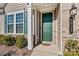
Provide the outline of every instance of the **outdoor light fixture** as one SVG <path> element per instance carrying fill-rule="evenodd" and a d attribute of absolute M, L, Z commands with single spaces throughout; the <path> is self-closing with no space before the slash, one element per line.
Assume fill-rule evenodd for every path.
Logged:
<path fill-rule="evenodd" d="M 73 2 L 72 7 L 70 10 L 70 14 L 71 16 L 75 16 L 77 13 L 77 8 Z"/>
<path fill-rule="evenodd" d="M 71 8 L 69 12 L 70 13 L 69 24 L 69 32 L 70 34 L 74 34 L 74 39 L 76 39 L 76 27 L 75 29 L 76 26 L 75 15 L 77 15 L 77 8 L 74 3 L 73 3 Z M 73 31 L 74 31 L 74 32 L 73 33 Z"/>

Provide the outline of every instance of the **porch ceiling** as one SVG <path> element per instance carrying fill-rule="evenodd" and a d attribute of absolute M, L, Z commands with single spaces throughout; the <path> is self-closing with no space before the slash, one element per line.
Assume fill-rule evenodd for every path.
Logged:
<path fill-rule="evenodd" d="M 41 12 L 48 10 L 55 10 L 55 9 L 58 5 L 58 3 L 33 3 L 32 7 L 33 5 L 33 9 L 37 9 Z"/>

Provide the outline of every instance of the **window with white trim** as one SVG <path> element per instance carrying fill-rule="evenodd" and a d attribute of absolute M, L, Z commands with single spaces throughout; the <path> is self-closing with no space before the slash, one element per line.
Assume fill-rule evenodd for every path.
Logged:
<path fill-rule="evenodd" d="M 23 23 L 24 25 L 23 18 L 23 13 L 17 13 L 16 16 L 16 33 L 23 33 Z"/>
<path fill-rule="evenodd" d="M 8 33 L 13 33 L 14 31 L 14 15 L 12 14 L 13 15 L 8 15 Z"/>
<path fill-rule="evenodd" d="M 8 26 L 7 31 L 9 33 L 24 33 L 24 15 L 23 11 L 19 11 L 21 12 L 16 12 L 8 14 L 7 15 L 7 21 L 8 25 L 7 28 Z"/>

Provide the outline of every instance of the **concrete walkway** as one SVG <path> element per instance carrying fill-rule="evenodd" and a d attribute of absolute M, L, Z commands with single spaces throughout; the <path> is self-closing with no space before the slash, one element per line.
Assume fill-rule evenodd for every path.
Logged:
<path fill-rule="evenodd" d="M 31 55 L 32 56 L 56 56 L 61 55 L 59 50 L 56 45 L 52 44 L 50 46 L 46 46 L 41 44 L 39 45 L 33 49 L 33 51 Z"/>

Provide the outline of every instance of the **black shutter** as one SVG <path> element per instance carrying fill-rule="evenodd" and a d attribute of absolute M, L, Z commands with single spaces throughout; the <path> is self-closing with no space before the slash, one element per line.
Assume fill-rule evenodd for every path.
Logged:
<path fill-rule="evenodd" d="M 72 34 L 73 34 L 73 18 L 74 17 L 70 16 L 69 21 L 69 33 Z"/>

